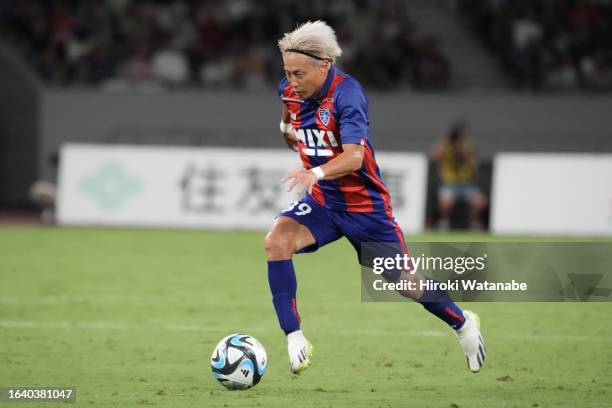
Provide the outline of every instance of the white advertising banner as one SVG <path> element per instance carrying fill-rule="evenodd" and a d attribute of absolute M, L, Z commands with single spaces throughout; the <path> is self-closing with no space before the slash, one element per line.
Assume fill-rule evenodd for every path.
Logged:
<path fill-rule="evenodd" d="M 501 234 L 594 235 L 612 235 L 612 154 L 542 154 L 508 153 L 497 155 L 494 159 L 491 211 L 491 228 L 494 233 Z"/>
<path fill-rule="evenodd" d="M 286 149 L 222 148 L 187 148 L 183 147 L 67 144 L 61 148 L 57 217 L 61 225 L 88 225 L 235 229 L 268 229 L 277 214 L 299 197 L 294 192 L 288 193 L 280 180 L 288 170 L 302 167 L 298 155 Z M 425 209 L 427 162 L 426 157 L 420 154 L 383 152 L 377 157 L 384 179 L 391 191 L 395 217 L 408 234 L 423 230 Z"/>

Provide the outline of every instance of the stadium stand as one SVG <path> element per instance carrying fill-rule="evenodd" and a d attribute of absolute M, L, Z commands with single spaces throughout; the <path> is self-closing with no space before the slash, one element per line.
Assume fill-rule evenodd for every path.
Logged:
<path fill-rule="evenodd" d="M 605 0 L 566 0 L 554 1 L 534 0 L 530 1 L 516 0 L 459 0 L 459 6 L 467 21 L 490 50 L 497 55 L 514 79 L 518 89 L 568 91 L 583 90 L 600 92 L 612 90 L 612 2 Z"/>
<path fill-rule="evenodd" d="M 291 30 L 296 22 L 323 18 L 336 28 L 344 49 L 341 66 L 368 85 L 382 89 L 404 84 L 423 89 L 442 89 L 450 84 L 451 68 L 434 35 L 418 31 L 403 2 L 335 1 L 331 4 L 326 1 L 231 1 L 221 2 L 180 0 L 168 1 L 59 1 L 25 0 L 18 2 L 3 2 L 0 11 L 0 33 L 14 44 L 47 84 L 58 86 L 100 86 L 112 89 L 137 87 L 147 89 L 196 87 L 215 88 L 261 89 L 276 84 L 281 69 L 275 44 L 279 33 Z"/>

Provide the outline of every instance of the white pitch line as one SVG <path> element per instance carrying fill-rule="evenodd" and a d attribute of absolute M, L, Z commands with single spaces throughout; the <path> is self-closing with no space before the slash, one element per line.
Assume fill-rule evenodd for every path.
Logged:
<path fill-rule="evenodd" d="M 103 294 L 67 294 L 42 295 L 38 296 L 20 296 L 0 295 L 0 304 L 32 306 L 41 305 L 61 305 L 77 303 L 141 303 L 146 304 L 157 303 L 161 304 L 170 300 L 176 302 L 176 296 L 173 292 L 166 295 L 142 294 L 143 293 L 124 294 L 115 294 L 111 293 Z M 204 300 L 201 295 L 187 295 L 180 294 L 180 301 L 192 303 L 195 305 L 202 305 Z M 354 310 L 354 305 L 338 305 L 333 307 L 338 310 Z M 209 306 L 213 303 L 203 303 Z M 267 303 L 264 307 L 268 307 Z"/>
<path fill-rule="evenodd" d="M 168 324 L 131 324 L 108 322 L 78 322 L 56 321 L 45 322 L 35 321 L 11 320 L 0 320 L 0 328 L 15 328 L 38 329 L 56 329 L 79 330 L 115 330 L 119 331 L 136 330 L 145 330 L 184 331 L 208 332 L 225 331 L 231 331 L 232 329 L 226 326 L 221 327 L 209 326 L 186 325 Z M 252 327 L 247 331 L 258 332 L 262 332 L 269 329 L 258 327 Z"/>
<path fill-rule="evenodd" d="M 163 297 L 140 294 L 56 294 L 54 295 L 48 295 L 27 297 L 11 296 L 0 296 L 0 304 L 59 304 L 70 303 L 93 302 L 109 303 L 118 302 L 141 302 L 158 301 Z"/>
<path fill-rule="evenodd" d="M 237 327 L 169 324 L 131 324 L 111 322 L 77 322 L 55 321 L 46 322 L 18 320 L 0 320 L 0 328 L 51 329 L 80 330 L 114 330 L 118 331 L 139 330 L 158 330 L 178 332 L 235 332 Z M 486 338 L 502 339 L 567 342 L 595 342 L 602 341 L 607 342 L 611 341 L 611 336 L 601 336 L 549 334 L 508 334 L 495 334 Z M 452 331 L 413 331 L 409 330 L 401 331 L 393 330 L 331 329 L 318 329 L 322 331 L 332 330 L 334 334 L 345 335 L 378 336 L 419 337 L 447 337 L 452 335 Z M 276 331 L 276 327 L 259 327 L 247 327 L 243 332 L 257 332 Z"/>
<path fill-rule="evenodd" d="M 47 329 L 60 329 L 83 330 L 128 330 L 132 327 L 124 324 L 103 322 L 63 322 L 59 321 L 51 322 L 21 321 L 5 320 L 0 320 L 0 327 L 9 328 Z"/>
<path fill-rule="evenodd" d="M 125 302 L 132 303 L 136 303 L 140 302 L 144 304 L 157 303 L 162 303 L 170 300 L 175 301 L 176 299 L 175 294 L 170 293 L 161 295 L 138 293 L 125 294 L 109 293 L 84 294 L 72 293 L 63 293 L 63 294 L 23 296 L 0 295 L 0 304 L 33 305 L 59 305 L 75 303 L 120 303 Z M 393 309 L 399 309 L 407 305 L 416 305 L 416 303 L 405 301 L 400 301 L 396 302 L 360 302 L 358 307 L 363 307 L 373 304 L 379 305 L 384 304 L 386 308 Z M 181 295 L 180 300 L 191 303 L 202 305 L 203 300 L 201 295 Z M 496 311 L 497 315 L 514 316 L 518 316 L 523 312 L 518 312 L 509 307 L 508 308 Z M 333 307 L 337 310 L 355 310 L 356 304 L 338 304 Z M 581 316 L 585 314 L 584 310 L 578 309 L 573 310 L 563 310 L 564 315 Z M 552 312 L 548 309 L 542 310 L 542 317 Z M 509 304 L 513 302 L 505 302 Z"/>

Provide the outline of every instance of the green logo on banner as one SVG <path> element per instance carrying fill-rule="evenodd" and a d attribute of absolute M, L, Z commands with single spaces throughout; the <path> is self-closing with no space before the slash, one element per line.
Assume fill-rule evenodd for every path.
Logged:
<path fill-rule="evenodd" d="M 141 183 L 136 179 L 128 174 L 119 162 L 108 162 L 103 165 L 92 175 L 83 180 L 80 185 L 82 190 L 93 198 L 99 206 L 109 209 L 119 208 L 131 195 L 138 193 L 141 189 Z"/>

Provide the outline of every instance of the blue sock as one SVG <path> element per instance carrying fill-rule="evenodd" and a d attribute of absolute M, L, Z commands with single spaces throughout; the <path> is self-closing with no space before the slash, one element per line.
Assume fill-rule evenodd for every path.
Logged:
<path fill-rule="evenodd" d="M 292 260 L 288 260 L 268 261 L 268 279 L 273 298 L 273 302 L 281 328 L 287 334 L 300 329 L 300 325 L 301 319 L 297 311 L 296 300 L 297 282 Z"/>
<path fill-rule="evenodd" d="M 419 301 L 425 309 L 445 322 L 454 329 L 456 330 L 462 327 L 465 322 L 465 318 L 462 311 L 452 300 L 446 291 L 438 289 L 434 290 L 424 290 Z M 429 282 L 438 282 L 433 279 L 426 278 Z"/>

